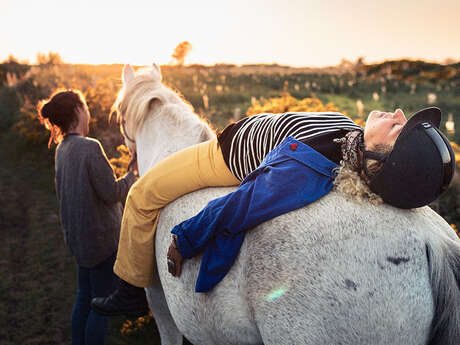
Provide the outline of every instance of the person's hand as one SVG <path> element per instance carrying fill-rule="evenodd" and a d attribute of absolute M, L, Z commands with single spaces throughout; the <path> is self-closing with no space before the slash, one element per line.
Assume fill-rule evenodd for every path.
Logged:
<path fill-rule="evenodd" d="M 182 262 L 183 260 L 182 256 L 179 251 L 177 243 L 177 235 L 173 234 L 175 235 L 172 235 L 172 241 L 168 249 L 167 258 L 168 272 L 174 276 L 175 277 L 179 277 L 181 273 Z"/>
<path fill-rule="evenodd" d="M 132 156 L 130 161 L 128 165 L 128 171 L 130 171 L 134 172 L 136 176 L 139 176 L 138 166 L 137 157 L 137 153 L 135 152 Z"/>

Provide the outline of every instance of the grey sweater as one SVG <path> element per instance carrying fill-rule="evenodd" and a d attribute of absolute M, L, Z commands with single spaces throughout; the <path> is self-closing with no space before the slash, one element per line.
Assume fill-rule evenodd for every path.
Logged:
<path fill-rule="evenodd" d="M 130 172 L 118 181 L 101 145 L 97 140 L 72 134 L 65 137 L 63 141 L 57 146 L 55 158 L 56 176 L 55 180 L 57 196 L 59 202 L 60 214 L 65 243 L 80 266 L 90 268 L 103 261 L 116 251 L 118 244 L 122 213 L 122 204 L 125 200 L 130 187 L 135 181 L 134 173 Z"/>

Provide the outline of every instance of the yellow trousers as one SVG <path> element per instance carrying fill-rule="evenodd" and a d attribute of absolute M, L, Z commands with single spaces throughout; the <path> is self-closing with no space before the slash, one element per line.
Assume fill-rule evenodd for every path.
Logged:
<path fill-rule="evenodd" d="M 168 157 L 156 165 L 133 185 L 128 194 L 123 215 L 117 258 L 114 267 L 114 272 L 121 278 L 131 284 L 140 287 L 146 287 L 151 285 L 155 268 L 154 236 L 160 213 L 161 208 L 182 195 L 207 187 L 228 186 L 238 185 L 240 182 L 229 170 L 223 158 L 221 150 L 216 139 L 214 139 L 182 150 Z"/>

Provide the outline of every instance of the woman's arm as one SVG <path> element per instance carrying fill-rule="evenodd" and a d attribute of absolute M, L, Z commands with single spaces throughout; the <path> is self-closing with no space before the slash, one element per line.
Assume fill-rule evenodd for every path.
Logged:
<path fill-rule="evenodd" d="M 87 160 L 87 165 L 90 182 L 99 198 L 108 204 L 112 204 L 120 201 L 124 202 L 131 186 L 136 180 L 135 174 L 131 171 L 121 178 L 117 179 L 104 151 L 100 143 L 95 141 L 90 144 L 92 145 Z"/>

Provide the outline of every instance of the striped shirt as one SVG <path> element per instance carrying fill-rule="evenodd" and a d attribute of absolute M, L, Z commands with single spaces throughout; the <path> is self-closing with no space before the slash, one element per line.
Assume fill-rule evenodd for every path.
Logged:
<path fill-rule="evenodd" d="M 316 149 L 311 143 L 320 137 L 327 138 L 329 146 L 334 145 L 331 140 L 337 137 L 343 137 L 348 131 L 362 129 L 350 119 L 341 113 L 333 112 L 301 112 L 297 113 L 272 114 L 264 113 L 245 118 L 227 127 L 219 136 L 219 140 L 225 160 L 231 172 L 240 180 L 258 167 L 267 154 L 283 141 L 286 137 L 290 136 L 311 146 Z"/>

